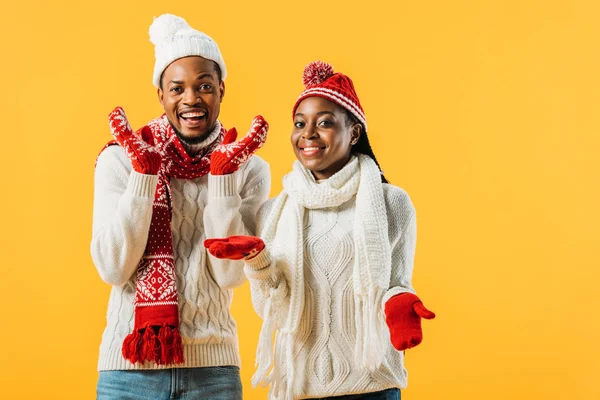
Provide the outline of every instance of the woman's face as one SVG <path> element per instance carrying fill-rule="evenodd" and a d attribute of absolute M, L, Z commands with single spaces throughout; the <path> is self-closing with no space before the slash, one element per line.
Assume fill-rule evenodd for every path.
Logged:
<path fill-rule="evenodd" d="M 360 124 L 351 124 L 344 109 L 329 100 L 319 97 L 310 97 L 303 100 L 298 106 L 293 120 L 294 126 L 291 136 L 291 143 L 296 156 L 302 165 L 313 173 L 315 179 L 327 179 L 343 168 L 350 158 L 351 148 L 358 140 L 361 131 Z"/>

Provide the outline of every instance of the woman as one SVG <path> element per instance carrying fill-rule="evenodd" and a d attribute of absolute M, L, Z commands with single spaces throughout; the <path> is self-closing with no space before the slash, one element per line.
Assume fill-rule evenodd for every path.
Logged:
<path fill-rule="evenodd" d="M 291 144 L 298 160 L 283 181 L 284 190 L 262 206 L 258 216 L 260 238 L 244 236 L 206 240 L 205 245 L 215 257 L 245 260 L 245 271 L 250 281 L 254 308 L 264 320 L 257 352 L 258 369 L 252 383 L 271 384 L 270 398 L 300 399 L 338 397 L 345 399 L 400 399 L 400 390 L 406 387 L 407 374 L 403 366 L 403 351 L 420 343 L 422 339 L 420 317 L 431 319 L 435 315 L 424 307 L 411 286 L 416 234 L 415 210 L 406 191 L 389 184 L 380 169 L 368 140 L 366 119 L 350 78 L 334 71 L 329 64 L 317 61 L 305 67 L 303 80 L 306 88 L 293 107 L 294 126 L 291 137 Z M 274 355 L 271 340 L 274 329 L 277 333 Z"/>

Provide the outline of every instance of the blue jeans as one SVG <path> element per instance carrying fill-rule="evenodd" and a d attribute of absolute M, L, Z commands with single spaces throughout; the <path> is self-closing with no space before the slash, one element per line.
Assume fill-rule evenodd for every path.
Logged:
<path fill-rule="evenodd" d="M 242 386 L 238 366 L 222 366 L 220 367 L 184 368 L 157 370 L 130 370 L 100 371 L 97 387 L 97 400 L 162 400 L 181 399 L 190 400 L 203 399 L 226 400 L 242 400 Z"/>
<path fill-rule="evenodd" d="M 329 399 L 334 400 L 400 400 L 401 398 L 400 390 L 396 388 L 392 388 L 381 391 L 370 393 L 361 394 L 357 395 L 349 395 L 323 398 L 318 400 L 325 400 Z"/>

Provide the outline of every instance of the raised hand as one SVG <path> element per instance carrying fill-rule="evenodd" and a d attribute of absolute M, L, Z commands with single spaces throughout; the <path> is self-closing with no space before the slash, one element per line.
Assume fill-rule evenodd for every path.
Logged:
<path fill-rule="evenodd" d="M 121 107 L 117 107 L 108 115 L 109 123 L 111 132 L 114 138 L 125 151 L 132 164 L 135 171 L 139 173 L 156 175 L 160 169 L 161 163 L 161 156 L 156 149 L 139 138 L 132 130 L 124 111 Z"/>
<path fill-rule="evenodd" d="M 247 260 L 255 257 L 264 249 L 265 245 L 261 238 L 250 236 L 229 236 L 231 237 L 220 239 L 206 239 L 204 242 L 204 246 L 208 249 L 209 253 L 218 258 L 221 258 L 233 260 Z"/>
<path fill-rule="evenodd" d="M 269 127 L 268 124 L 261 115 L 254 117 L 249 131 L 244 138 L 236 142 L 237 132 L 235 128 L 230 129 L 226 134 L 223 141 L 212 153 L 210 165 L 212 175 L 225 175 L 230 174 L 238 170 L 239 166 L 246 162 L 254 153 L 264 145 Z"/>
<path fill-rule="evenodd" d="M 402 351 L 416 346 L 422 342 L 423 336 L 421 326 L 421 318 L 427 319 L 431 319 L 435 318 L 435 314 L 427 309 L 419 298 L 415 295 L 411 293 L 402 293 L 391 298 L 386 302 L 384 307 L 386 320 L 389 329 L 392 344 L 397 350 Z"/>

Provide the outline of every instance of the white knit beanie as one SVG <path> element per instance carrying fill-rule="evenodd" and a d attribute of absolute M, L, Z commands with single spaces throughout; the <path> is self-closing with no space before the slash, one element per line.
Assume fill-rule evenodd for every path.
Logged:
<path fill-rule="evenodd" d="M 154 19 L 149 29 L 150 41 L 155 45 L 155 64 L 153 76 L 153 83 L 155 87 L 159 87 L 161 76 L 164 70 L 174 61 L 181 58 L 191 56 L 199 56 L 217 63 L 221 71 L 221 79 L 225 80 L 227 73 L 226 67 L 217 44 L 213 39 L 204 33 L 191 28 L 183 18 L 169 14 L 164 14 Z"/>

